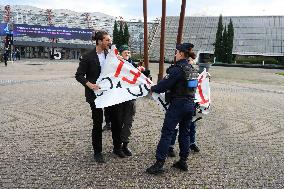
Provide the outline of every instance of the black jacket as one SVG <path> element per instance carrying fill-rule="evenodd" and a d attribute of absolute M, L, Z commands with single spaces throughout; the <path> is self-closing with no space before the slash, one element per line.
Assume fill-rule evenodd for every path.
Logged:
<path fill-rule="evenodd" d="M 79 66 L 75 75 L 76 80 L 82 84 L 84 87 L 85 85 L 85 93 L 86 101 L 88 102 L 92 102 L 94 101 L 96 97 L 94 91 L 90 89 L 86 86 L 86 84 L 88 81 L 94 84 L 98 78 L 100 74 L 101 70 L 101 68 L 98 56 L 97 57 L 96 49 L 93 49 L 82 56 L 82 58 L 79 64 Z"/>

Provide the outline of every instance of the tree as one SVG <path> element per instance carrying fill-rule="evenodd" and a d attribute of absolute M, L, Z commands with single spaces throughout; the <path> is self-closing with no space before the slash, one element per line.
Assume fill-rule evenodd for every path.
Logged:
<path fill-rule="evenodd" d="M 127 24 L 126 22 L 124 25 L 123 40 L 123 44 L 129 45 L 127 44 L 129 44 L 129 40 L 130 36 Z"/>
<path fill-rule="evenodd" d="M 233 57 L 233 56 L 232 52 L 233 48 L 234 30 L 232 21 L 230 18 L 230 22 L 227 28 L 226 29 L 226 25 L 223 31 L 222 16 L 221 14 L 219 18 L 218 26 L 216 34 L 216 37 L 214 45 L 215 46 L 214 53 L 215 58 L 216 56 L 216 61 L 227 63 L 232 63 Z"/>
<path fill-rule="evenodd" d="M 227 31 L 226 26 L 225 26 L 223 34 L 222 43 L 222 49 L 221 60 L 223 63 L 227 63 L 228 61 L 228 35 Z"/>
<path fill-rule="evenodd" d="M 118 39 L 117 37 L 118 40 L 117 45 L 116 46 L 118 50 L 122 44 L 123 46 L 123 41 L 124 43 L 123 38 L 123 24 L 124 23 L 120 22 L 120 28 L 118 34 Z"/>
<path fill-rule="evenodd" d="M 116 44 L 117 46 L 118 41 L 118 37 L 119 39 L 118 35 L 119 31 L 118 30 L 118 26 L 116 20 L 115 20 L 113 32 L 113 44 Z"/>
<path fill-rule="evenodd" d="M 222 15 L 219 16 L 218 26 L 217 30 L 216 37 L 214 45 L 215 47 L 214 56 L 216 57 L 216 61 L 222 61 L 222 49 L 223 51 L 222 42 L 222 36 L 223 28 L 222 19 Z"/>
<path fill-rule="evenodd" d="M 233 24 L 231 19 L 230 18 L 230 22 L 228 26 L 228 47 L 227 45 L 228 58 L 227 62 L 230 63 L 232 63 L 233 57 L 232 50 L 233 52 L 233 47 L 234 33 L 234 29 Z"/>

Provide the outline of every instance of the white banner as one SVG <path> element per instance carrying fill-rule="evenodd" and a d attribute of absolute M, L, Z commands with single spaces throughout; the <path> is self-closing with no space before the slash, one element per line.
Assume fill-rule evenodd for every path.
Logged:
<path fill-rule="evenodd" d="M 151 80 L 141 73 L 141 71 L 136 68 L 130 63 L 126 61 L 122 61 L 117 58 L 118 51 L 113 44 L 109 53 L 106 58 L 105 64 L 102 68 L 100 76 L 96 82 L 102 89 L 95 91 L 97 97 L 95 103 L 97 108 L 102 108 L 121 103 L 127 101 L 135 99 L 146 96 L 149 93 L 151 85 L 153 84 Z M 202 113 L 207 114 L 210 106 L 210 94 L 209 79 L 207 76 L 207 72 L 203 71 L 198 78 L 198 87 L 196 91 L 196 98 L 195 102 L 198 102 L 200 105 L 200 110 L 202 110 Z M 157 102 L 163 111 L 167 110 L 168 105 L 165 101 L 164 94 L 153 93 L 152 95 L 153 99 Z"/>
<path fill-rule="evenodd" d="M 117 58 L 118 52 L 114 45 L 111 48 L 110 53 L 107 55 L 105 63 L 102 68 L 100 76 L 96 83 L 102 88 L 95 92 L 97 97 L 95 103 L 97 108 L 101 108 L 117 104 L 134 99 L 145 96 L 149 93 L 150 87 L 152 83 L 146 76 L 141 73 L 141 71 L 136 68 L 130 63 L 126 61 L 122 61 Z"/>
<path fill-rule="evenodd" d="M 204 114 L 208 114 L 209 112 L 211 100 L 210 96 L 210 92 L 209 79 L 208 74 L 205 69 L 199 76 L 198 79 L 198 85 L 195 96 L 195 102 L 198 102 L 199 104 L 199 110 Z"/>
<path fill-rule="evenodd" d="M 207 76 L 208 73 L 205 70 L 199 75 L 198 80 L 198 85 L 195 96 L 195 102 L 199 103 L 199 107 L 197 111 L 199 113 L 208 114 L 209 112 L 211 100 L 210 99 L 210 92 L 209 79 Z M 165 98 L 165 94 L 163 93 L 161 94 L 153 93 L 152 96 L 154 100 L 158 103 L 162 111 L 166 111 L 168 107 L 169 103 L 166 103 Z"/>

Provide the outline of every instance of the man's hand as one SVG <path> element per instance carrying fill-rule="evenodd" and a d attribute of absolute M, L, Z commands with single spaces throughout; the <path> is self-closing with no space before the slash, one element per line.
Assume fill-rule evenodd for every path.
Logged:
<path fill-rule="evenodd" d="M 150 88 L 149 94 L 152 96 L 153 92 Z"/>
<path fill-rule="evenodd" d="M 92 83 L 88 81 L 86 84 L 91 90 L 96 90 L 100 89 L 100 86 Z"/>

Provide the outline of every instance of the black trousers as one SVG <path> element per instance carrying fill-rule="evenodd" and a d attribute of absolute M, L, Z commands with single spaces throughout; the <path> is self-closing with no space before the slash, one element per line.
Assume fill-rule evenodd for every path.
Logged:
<path fill-rule="evenodd" d="M 103 114 L 103 109 L 99 108 L 96 108 L 95 103 L 93 102 L 89 102 L 92 112 L 93 125 L 92 134 L 92 144 L 94 152 L 94 154 L 97 154 L 102 152 L 102 132 Z"/>
<path fill-rule="evenodd" d="M 122 111 L 121 113 L 122 104 L 118 104 L 116 105 L 110 106 L 105 108 L 106 113 L 107 115 L 108 113 L 111 124 L 111 127 L 113 143 L 114 148 L 120 148 L 122 143 L 121 136 L 121 132 L 123 123 L 122 118 Z"/>
<path fill-rule="evenodd" d="M 104 114 L 106 124 L 110 124 L 111 120 L 110 122 L 110 116 L 105 109 Z"/>
<path fill-rule="evenodd" d="M 127 101 L 122 103 L 122 111 L 121 109 L 122 115 L 122 119 L 123 123 L 121 133 L 121 138 L 123 143 L 129 143 L 129 138 L 131 134 L 131 130 L 134 116 L 136 111 L 135 102 L 135 100 L 130 100 L 132 101 Z"/>

